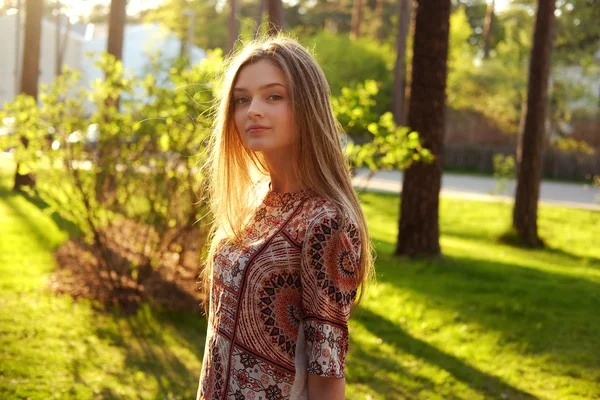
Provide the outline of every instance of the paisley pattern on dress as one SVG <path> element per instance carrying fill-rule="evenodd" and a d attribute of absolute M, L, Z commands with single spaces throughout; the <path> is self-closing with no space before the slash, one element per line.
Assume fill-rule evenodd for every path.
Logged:
<path fill-rule="evenodd" d="M 344 213 L 343 222 L 334 204 L 309 189 L 299 192 L 282 194 L 269 191 L 255 212 L 241 244 L 225 242 L 214 257 L 213 280 L 210 294 L 209 325 L 197 399 L 305 399 L 308 372 L 323 376 L 345 377 L 345 361 L 349 343 L 347 325 L 351 308 L 356 296 L 361 243 L 356 224 Z M 296 348 L 303 349 L 296 354 Z"/>

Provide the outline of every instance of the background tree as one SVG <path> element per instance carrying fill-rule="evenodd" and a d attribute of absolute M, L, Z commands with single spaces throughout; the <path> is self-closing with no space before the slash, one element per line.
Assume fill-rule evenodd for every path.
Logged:
<path fill-rule="evenodd" d="M 359 38 L 361 34 L 361 29 L 363 9 L 363 0 L 354 0 L 353 2 L 352 17 L 352 21 L 351 32 L 350 34 L 353 39 Z"/>
<path fill-rule="evenodd" d="M 281 0 L 267 0 L 267 9 L 269 18 L 268 31 L 270 35 L 274 35 L 278 32 L 284 30 L 284 10 L 283 5 Z"/>
<path fill-rule="evenodd" d="M 109 54 L 111 54 L 118 60 L 122 59 L 124 35 L 125 24 L 126 20 L 126 10 L 127 0 L 111 0 L 109 19 L 108 46 L 107 50 Z"/>
<path fill-rule="evenodd" d="M 25 26 L 23 56 L 21 80 L 21 93 L 27 94 L 37 100 L 38 96 L 38 81 L 39 75 L 41 30 L 43 9 L 44 4 L 43 0 L 27 0 L 25 3 Z M 21 173 L 19 164 L 17 164 L 14 182 L 13 190 L 18 191 L 24 186 L 33 186 L 35 183 L 35 177 L 30 173 Z M 22 137 L 23 144 L 27 148 L 28 140 L 24 137 Z"/>
<path fill-rule="evenodd" d="M 195 19 L 193 44 L 205 50 L 218 48 L 227 49 L 229 39 L 228 34 L 228 22 L 229 14 L 226 8 L 222 10 L 216 8 L 217 0 L 187 0 L 186 7 L 194 12 Z M 147 10 L 143 15 L 142 20 L 146 22 L 156 22 L 161 24 L 174 32 L 182 40 L 186 38 L 188 34 L 190 19 L 186 17 L 181 9 L 180 0 L 165 0 L 163 3 L 154 9 Z"/>
<path fill-rule="evenodd" d="M 529 79 L 527 99 L 527 111 L 521 145 L 522 151 L 518 171 L 517 187 L 513 215 L 513 226 L 517 233 L 519 242 L 528 246 L 536 247 L 542 245 L 537 229 L 537 210 L 540 188 L 542 155 L 548 94 L 548 83 L 549 79 L 555 15 L 555 0 L 539 0 L 529 69 Z"/>
<path fill-rule="evenodd" d="M 412 10 L 412 0 L 398 0 L 398 13 L 397 46 L 396 59 L 394 71 L 393 109 L 395 123 L 400 126 L 405 126 L 405 94 L 406 72 L 406 44 L 410 26 Z"/>
<path fill-rule="evenodd" d="M 235 43 L 238 37 L 238 23 L 236 15 L 237 11 L 237 0 L 230 0 L 229 3 L 230 8 L 229 25 L 229 42 L 228 49 L 230 52 L 233 51 Z"/>
<path fill-rule="evenodd" d="M 483 33 L 484 37 L 484 41 L 483 58 L 485 59 L 489 58 L 490 49 L 492 36 L 492 31 L 494 23 L 495 13 L 495 0 L 492 0 L 488 2 L 486 14 L 484 28 Z"/>
<path fill-rule="evenodd" d="M 555 60 L 555 64 L 560 63 L 566 64 L 586 62 L 590 61 L 595 53 L 600 50 L 600 23 L 600 6 L 597 0 L 568 0 L 556 2 L 555 35 L 555 42 L 553 59 Z M 533 15 L 532 11 L 536 9 L 537 0 L 513 0 L 510 8 L 525 9 Z"/>
<path fill-rule="evenodd" d="M 255 39 L 259 37 L 263 18 L 264 10 L 264 6 L 265 0 L 258 0 L 256 15 L 256 23 L 254 33 L 254 37 Z"/>
<path fill-rule="evenodd" d="M 445 99 L 451 0 L 419 0 L 416 12 L 412 68 L 411 95 L 408 118 L 408 126 L 419 133 L 423 146 L 431 151 L 435 158 L 434 162 L 427 164 L 418 162 L 409 167 L 404 173 L 398 238 L 395 254 L 412 256 L 423 255 L 437 255 L 441 253 L 439 242 L 439 195 L 441 183 L 442 151 L 445 122 Z"/>

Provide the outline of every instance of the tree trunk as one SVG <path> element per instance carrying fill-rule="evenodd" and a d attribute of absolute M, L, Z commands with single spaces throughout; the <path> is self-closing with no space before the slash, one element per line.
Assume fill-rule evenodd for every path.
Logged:
<path fill-rule="evenodd" d="M 522 151 L 521 160 L 518 170 L 517 188 L 513 216 L 513 226 L 521 243 L 528 246 L 542 246 L 542 242 L 538 236 L 537 227 L 537 208 L 539 197 L 544 133 L 546 129 L 544 125 L 548 94 L 548 83 L 550 70 L 554 23 L 555 0 L 538 0 L 538 6 L 535 29 L 533 37 L 533 45 L 530 58 L 528 93 L 527 98 L 527 111 L 521 146 Z"/>
<path fill-rule="evenodd" d="M 491 46 L 491 39 L 493 27 L 494 20 L 495 0 L 491 0 L 488 4 L 486 12 L 483 35 L 484 35 L 484 53 L 483 58 L 488 60 Z"/>
<path fill-rule="evenodd" d="M 39 75 L 41 30 L 43 7 L 43 0 L 27 0 L 25 3 L 25 28 L 21 85 L 21 92 L 29 95 L 37 99 L 38 95 L 38 79 Z"/>
<path fill-rule="evenodd" d="M 422 144 L 431 151 L 435 158 L 432 164 L 417 162 L 407 169 L 404 174 L 401 203 L 398 239 L 395 253 L 399 255 L 416 256 L 435 256 L 440 254 L 438 213 L 441 182 L 443 139 L 445 126 L 445 110 L 447 66 L 451 0 L 419 0 L 417 5 L 413 51 L 413 58 L 411 98 L 409 107 L 408 124 L 412 130 L 419 132 Z"/>
<path fill-rule="evenodd" d="M 68 39 L 71 28 L 71 25 L 68 17 L 65 18 L 66 23 L 66 27 L 63 36 L 58 57 L 57 65 L 59 69 L 59 75 L 62 71 L 62 66 L 64 63 L 66 52 L 68 45 Z"/>
<path fill-rule="evenodd" d="M 384 4 L 384 0 L 376 0 L 376 4 L 375 13 L 377 20 L 377 28 L 375 34 L 376 38 L 379 43 L 384 43 L 385 39 L 385 33 L 383 15 Z"/>
<path fill-rule="evenodd" d="M 393 110 L 395 123 L 400 126 L 406 125 L 405 110 L 406 62 L 406 44 L 410 26 L 412 9 L 412 0 L 399 0 L 398 8 L 399 10 L 398 20 L 397 45 L 397 54 L 395 68 L 393 100 Z"/>
<path fill-rule="evenodd" d="M 31 96 L 37 99 L 38 95 L 38 80 L 39 76 L 41 29 L 42 24 L 43 0 L 27 0 L 25 4 L 25 21 L 24 44 L 20 92 Z M 31 174 L 22 175 L 19 172 L 20 165 L 17 163 L 14 181 L 13 190 L 18 191 L 24 186 L 35 186 L 35 177 Z M 27 149 L 29 140 L 25 137 L 21 137 L 21 141 Z M 20 14 L 16 16 L 20 19 Z"/>
<path fill-rule="evenodd" d="M 237 10 L 237 0 L 229 0 L 230 7 L 229 28 L 229 53 L 233 52 L 236 41 L 238 37 L 238 25 L 236 16 Z"/>
<path fill-rule="evenodd" d="M 254 33 L 254 37 L 256 40 L 260 36 L 260 32 L 261 28 L 264 9 L 264 4 L 265 0 L 258 0 L 258 11 L 256 17 L 256 25 Z"/>
<path fill-rule="evenodd" d="M 413 55 L 412 51 L 406 53 L 405 58 L 405 66 L 406 70 L 404 74 L 405 78 L 404 101 L 404 110 L 405 116 L 408 111 L 408 106 L 410 103 L 410 98 L 412 82 L 412 70 L 413 66 L 412 59 Z M 410 22 L 409 31 L 407 39 L 414 38 L 415 32 L 416 18 L 416 14 L 414 11 L 418 6 L 418 0 L 411 0 L 410 3 L 411 12 L 410 15 Z M 404 118 L 406 125 L 406 115 Z"/>
<path fill-rule="evenodd" d="M 124 34 L 126 19 L 126 10 L 127 0 L 111 0 L 109 20 L 108 47 L 107 51 L 115 57 L 118 61 L 122 61 L 123 51 Z M 96 199 L 99 203 L 104 203 L 110 198 L 116 187 L 116 182 L 115 175 L 110 173 L 106 155 L 106 149 L 100 138 L 97 143 L 97 156 L 96 160 L 98 171 L 96 175 L 95 191 Z M 109 98 L 106 102 L 107 106 L 114 106 L 119 110 L 119 99 Z M 106 115 L 105 118 L 110 119 L 110 116 Z"/>
<path fill-rule="evenodd" d="M 271 36 L 275 36 L 279 32 L 284 29 L 284 16 L 282 0 L 267 0 L 267 6 L 269 19 L 268 34 Z"/>
<path fill-rule="evenodd" d="M 111 0 L 109 20 L 108 46 L 107 51 L 111 54 L 118 60 L 122 60 L 123 50 L 124 33 L 126 17 L 126 8 L 127 0 Z"/>
<path fill-rule="evenodd" d="M 56 1 L 55 6 L 55 22 L 56 26 L 55 35 L 55 76 L 57 77 L 60 75 L 62 66 L 60 60 L 61 31 L 61 6 L 59 1 Z"/>
<path fill-rule="evenodd" d="M 353 5 L 351 25 L 351 33 L 350 35 L 352 39 L 360 38 L 360 27 L 362 19 L 363 0 L 354 0 Z"/>

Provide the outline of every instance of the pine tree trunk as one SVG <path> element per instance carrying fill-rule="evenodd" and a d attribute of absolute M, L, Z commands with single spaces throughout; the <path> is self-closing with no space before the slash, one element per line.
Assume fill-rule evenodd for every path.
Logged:
<path fill-rule="evenodd" d="M 376 38 L 379 43 L 384 43 L 385 39 L 385 33 L 383 16 L 384 4 L 384 0 L 376 0 L 376 4 L 375 13 L 377 20 L 377 28 L 375 34 L 376 34 Z"/>
<path fill-rule="evenodd" d="M 419 132 L 423 145 L 434 154 L 435 160 L 432 164 L 416 163 L 407 169 L 404 174 L 401 203 L 398 240 L 395 253 L 399 255 L 416 256 L 434 256 L 440 254 L 438 213 L 441 182 L 443 140 L 445 125 L 445 98 L 449 34 L 449 23 L 451 7 L 451 0 L 419 0 L 416 12 L 415 34 L 414 36 L 411 98 L 409 107 L 408 124 L 412 129 Z"/>
<path fill-rule="evenodd" d="M 521 146 L 522 151 L 520 164 L 518 170 L 517 188 L 513 213 L 513 226 L 516 230 L 519 242 L 525 245 L 535 247 L 543 245 L 538 235 L 537 228 L 537 209 L 540 187 L 545 118 L 548 95 L 548 84 L 550 72 L 552 46 L 555 20 L 555 0 L 538 0 L 538 6 L 535 29 L 533 39 L 533 46 L 530 59 L 529 80 L 527 100 L 527 111 Z"/>
<path fill-rule="evenodd" d="M 121 61 L 123 57 L 123 50 L 124 34 L 126 19 L 126 10 L 127 0 L 111 0 L 109 20 L 108 46 L 107 51 L 114 56 L 117 60 Z M 109 199 L 116 189 L 116 180 L 115 175 L 110 173 L 110 167 L 107 161 L 106 152 L 107 150 L 101 138 L 97 143 L 97 155 L 96 160 L 99 171 L 96 175 L 96 181 L 95 188 L 97 201 L 103 203 Z M 114 106 L 119 110 L 119 99 L 111 99 L 106 102 L 108 106 Z M 107 115 L 106 118 L 111 118 Z"/>
<path fill-rule="evenodd" d="M 126 8 L 127 0 L 111 0 L 109 20 L 108 49 L 106 50 L 111 54 L 118 60 L 122 60 L 123 50 L 124 33 L 126 17 Z"/>
<path fill-rule="evenodd" d="M 400 126 L 406 125 L 405 108 L 406 110 L 405 101 L 406 69 L 406 46 L 408 34 L 410 26 L 412 10 L 412 0 L 399 0 L 398 8 L 399 10 L 398 20 L 397 45 L 397 54 L 395 66 L 393 100 L 393 110 L 395 123 Z"/>
<path fill-rule="evenodd" d="M 362 16 L 363 2 L 362 0 L 354 0 L 353 5 L 351 25 L 351 38 L 355 39 L 360 37 L 360 28 L 362 20 Z"/>
<path fill-rule="evenodd" d="M 484 35 L 484 53 L 483 58 L 488 60 L 491 46 L 491 39 L 493 27 L 494 20 L 495 0 L 491 0 L 488 5 L 486 12 L 483 35 Z"/>
<path fill-rule="evenodd" d="M 25 24 L 24 41 L 23 58 L 20 91 L 37 99 L 38 95 L 38 85 L 40 57 L 41 48 L 40 50 L 43 4 L 43 0 L 27 0 L 25 6 Z M 14 180 L 13 190 L 18 191 L 24 186 L 35 186 L 35 177 L 31 174 L 23 175 L 19 173 L 20 164 L 17 164 Z M 28 146 L 28 140 L 24 137 L 20 138 L 26 149 Z"/>
<path fill-rule="evenodd" d="M 229 26 L 229 53 L 233 52 L 236 41 L 238 37 L 238 25 L 236 16 L 237 10 L 237 0 L 229 0 L 230 7 Z"/>
<path fill-rule="evenodd" d="M 284 29 L 284 16 L 282 0 L 267 0 L 267 6 L 269 18 L 268 34 L 273 36 Z"/>
<path fill-rule="evenodd" d="M 260 36 L 260 32 L 262 23 L 264 8 L 264 4 L 265 0 L 258 0 L 258 9 L 256 17 L 256 25 L 254 33 L 254 37 L 256 40 Z"/>
<path fill-rule="evenodd" d="M 408 106 L 410 103 L 410 98 L 412 82 L 412 70 L 413 66 L 412 61 L 413 52 L 407 52 L 405 58 L 405 69 L 406 67 L 405 78 L 404 110 L 405 116 L 408 111 Z M 411 8 L 409 30 L 407 37 L 407 42 L 409 38 L 414 38 L 415 32 L 416 18 L 416 14 L 414 11 L 418 6 L 418 0 L 410 0 Z M 406 116 L 404 117 L 405 121 L 406 121 Z"/>

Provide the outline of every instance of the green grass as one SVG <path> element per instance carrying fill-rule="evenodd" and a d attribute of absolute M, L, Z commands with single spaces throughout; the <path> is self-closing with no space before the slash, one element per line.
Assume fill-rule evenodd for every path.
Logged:
<path fill-rule="evenodd" d="M 542 206 L 540 212 L 540 230 L 550 249 L 533 251 L 513 248 L 496 243 L 495 238 L 505 231 L 511 215 L 511 207 L 507 204 L 441 199 L 441 220 L 443 259 L 435 261 L 415 261 L 391 257 L 397 231 L 395 223 L 399 202 L 396 196 L 363 193 L 361 199 L 369 220 L 372 237 L 378 251 L 377 268 L 378 283 L 372 288 L 351 325 L 349 392 L 353 398 L 364 398 L 369 393 L 372 398 L 445 399 L 600 399 L 600 216 L 597 212 Z"/>
<path fill-rule="evenodd" d="M 443 258 L 435 261 L 414 261 L 391 257 L 396 235 L 398 198 L 391 195 L 363 193 L 361 197 L 377 252 L 377 285 L 373 285 L 350 324 L 351 342 L 347 368 L 347 398 L 352 399 L 600 399 L 600 212 L 543 206 L 540 210 L 540 230 L 550 249 L 530 251 L 508 247 L 493 240 L 506 229 L 511 210 L 508 204 L 443 199 L 440 206 Z M 72 228 L 34 199 L 8 192 L 8 174 L 0 174 L 0 385 L 0 399 L 184 399 L 194 398 L 204 348 L 206 321 L 199 313 L 169 313 L 144 306 L 136 316 L 120 316 L 118 312 L 98 312 L 90 301 L 73 301 L 67 296 L 56 296 L 46 289 L 49 274 L 56 266 L 51 252 L 66 239 Z"/>
<path fill-rule="evenodd" d="M 7 174 L 2 174 L 0 184 L 0 344 L 0 399 L 187 399 L 195 397 L 205 339 L 206 319 L 199 314 L 169 313 L 144 307 L 134 316 L 120 316 L 118 312 L 96 312 L 94 305 L 88 301 L 74 301 L 68 296 L 55 296 L 46 289 L 49 275 L 54 268 L 53 250 L 66 239 L 69 226 L 43 208 L 40 203 L 26 197 L 9 192 Z"/>

